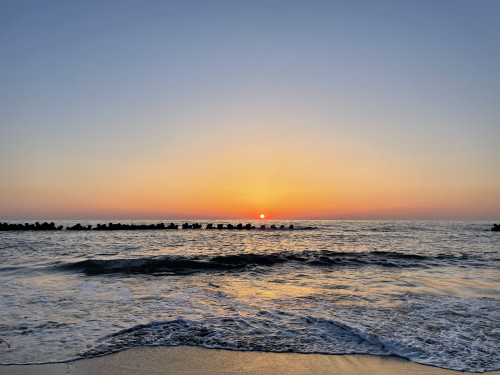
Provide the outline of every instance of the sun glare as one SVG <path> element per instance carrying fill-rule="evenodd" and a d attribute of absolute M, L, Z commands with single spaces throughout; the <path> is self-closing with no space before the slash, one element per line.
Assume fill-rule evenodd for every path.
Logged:
<path fill-rule="evenodd" d="M 263 219 L 265 218 L 265 215 L 264 214 L 260 214 L 260 218 Z"/>

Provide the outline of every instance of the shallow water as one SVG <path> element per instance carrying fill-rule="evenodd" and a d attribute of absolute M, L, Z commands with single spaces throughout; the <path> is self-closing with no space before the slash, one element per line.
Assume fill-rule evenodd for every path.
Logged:
<path fill-rule="evenodd" d="M 500 234 L 488 231 L 492 223 L 475 222 L 368 221 L 296 221 L 294 230 L 172 230 L 89 232 L 56 231 L 52 232 L 0 232 L 0 336 L 12 346 L 0 345 L 0 364 L 52 362 L 103 354 L 138 345 L 194 345 L 213 348 L 285 352 L 393 354 L 421 363 L 459 370 L 480 371 L 500 369 Z"/>

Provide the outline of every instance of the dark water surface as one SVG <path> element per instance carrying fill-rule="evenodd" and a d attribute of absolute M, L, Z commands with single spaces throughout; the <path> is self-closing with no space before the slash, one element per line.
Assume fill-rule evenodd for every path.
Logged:
<path fill-rule="evenodd" d="M 416 362 L 457 370 L 484 371 L 500 369 L 500 233 L 490 232 L 491 223 L 475 222 L 371 221 L 294 221 L 274 224 L 294 224 L 297 230 L 255 230 L 251 231 L 181 230 L 86 232 L 59 231 L 49 232 L 0 232 L 0 337 L 11 345 L 0 344 L 0 364 L 45 363 L 104 354 L 139 345 L 194 345 L 211 348 L 311 353 L 359 353 L 400 356 Z"/>

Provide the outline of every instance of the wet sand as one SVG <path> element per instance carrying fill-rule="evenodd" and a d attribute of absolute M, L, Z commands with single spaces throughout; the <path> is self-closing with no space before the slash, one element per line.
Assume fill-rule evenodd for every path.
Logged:
<path fill-rule="evenodd" d="M 0 366 L 0 375 L 63 375 L 67 374 L 78 375 L 130 375 L 134 374 L 219 375 L 234 374 L 275 375 L 279 374 L 296 375 L 310 374 L 315 375 L 383 375 L 388 374 L 425 375 L 449 375 L 466 373 L 417 364 L 395 357 L 384 357 L 364 355 L 330 355 L 282 353 L 248 352 L 208 349 L 196 347 L 182 346 L 178 347 L 138 347 L 102 357 L 80 360 L 68 363 L 43 365 Z M 500 371 L 492 371 L 488 375 L 500 375 Z"/>

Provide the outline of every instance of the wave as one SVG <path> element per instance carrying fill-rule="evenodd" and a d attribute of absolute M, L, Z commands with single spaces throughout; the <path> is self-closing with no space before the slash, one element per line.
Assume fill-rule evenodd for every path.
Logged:
<path fill-rule="evenodd" d="M 332 354 L 361 354 L 397 356 L 419 363 L 462 371 L 484 372 L 499 369 L 499 351 L 492 348 L 492 337 L 480 337 L 474 340 L 474 345 L 462 338 L 466 331 L 448 332 L 448 338 L 437 336 L 433 338 L 433 331 L 425 331 L 415 338 L 408 337 L 408 332 L 402 331 L 387 335 L 378 333 L 337 320 L 291 314 L 280 311 L 258 311 L 254 316 L 214 317 L 202 321 L 180 318 L 168 321 L 160 321 L 143 324 L 119 331 L 101 338 L 87 351 L 79 355 L 78 359 L 104 355 L 137 346 L 170 346 L 187 345 L 226 350 Z"/>
<path fill-rule="evenodd" d="M 80 358 L 99 356 L 137 346 L 153 346 L 162 345 L 166 346 L 189 345 L 215 349 L 222 349 L 252 351 L 341 354 L 350 354 L 369 353 L 381 355 L 388 355 L 392 354 L 389 349 L 374 336 L 332 320 L 325 320 L 313 317 L 284 317 L 285 323 L 281 323 L 279 317 L 272 313 L 265 311 L 261 311 L 254 317 L 243 317 L 239 318 L 221 317 L 203 321 L 196 321 L 188 319 L 177 319 L 169 321 L 161 321 L 138 325 L 100 338 L 91 349 L 79 355 Z M 289 328 L 290 320 L 293 322 L 294 329 Z M 319 336 L 323 341 L 317 339 Z"/>
<path fill-rule="evenodd" d="M 229 271 L 239 271 L 261 267 L 270 267 L 282 264 L 298 264 L 314 267 L 392 267 L 401 268 L 424 267 L 432 267 L 439 263 L 454 263 L 468 259 L 466 255 L 457 256 L 444 254 L 434 256 L 411 254 L 399 252 L 386 252 L 382 251 L 364 252 L 305 251 L 298 253 L 285 252 L 266 254 L 242 253 L 229 255 L 184 257 L 180 256 L 168 256 L 144 258 L 98 259 L 89 259 L 57 266 L 61 270 L 82 272 L 88 275 L 94 275 L 120 273 L 129 274 L 189 274 L 198 272 Z"/>

